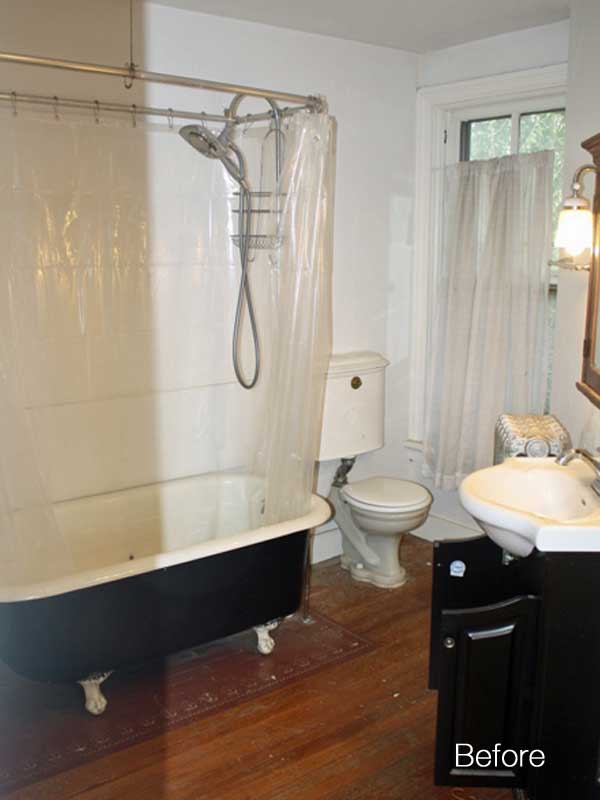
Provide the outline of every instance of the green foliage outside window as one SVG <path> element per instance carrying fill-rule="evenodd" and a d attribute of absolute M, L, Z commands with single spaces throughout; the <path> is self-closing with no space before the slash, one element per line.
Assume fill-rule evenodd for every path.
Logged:
<path fill-rule="evenodd" d="M 553 193 L 556 225 L 563 194 L 564 155 L 566 122 L 564 109 L 522 114 L 519 119 L 518 153 L 531 153 L 546 150 L 553 150 L 555 154 L 553 184 Z M 510 155 L 511 149 L 513 120 L 511 116 L 468 121 L 463 131 L 463 154 L 470 160 L 485 160 Z"/>
<path fill-rule="evenodd" d="M 555 155 L 553 181 L 554 227 L 556 227 L 559 212 L 563 196 L 563 181 L 566 122 L 564 110 L 524 114 L 520 118 L 519 145 L 519 153 L 531 153 L 546 150 L 554 150 Z"/>
<path fill-rule="evenodd" d="M 478 120 L 467 123 L 468 129 L 468 160 L 484 160 L 511 155 L 511 130 L 512 122 L 511 117 L 504 117 L 485 120 Z"/>

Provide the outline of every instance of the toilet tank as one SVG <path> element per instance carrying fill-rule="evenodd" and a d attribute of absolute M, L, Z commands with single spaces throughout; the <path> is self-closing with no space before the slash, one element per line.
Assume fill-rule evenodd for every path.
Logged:
<path fill-rule="evenodd" d="M 319 461 L 352 457 L 383 447 L 384 439 L 385 369 L 389 363 L 381 353 L 366 351 L 332 354 L 327 375 L 322 434 Z"/>

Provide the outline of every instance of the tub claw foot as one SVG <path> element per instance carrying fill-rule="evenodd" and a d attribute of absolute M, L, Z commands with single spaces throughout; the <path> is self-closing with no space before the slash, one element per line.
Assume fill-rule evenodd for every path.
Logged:
<path fill-rule="evenodd" d="M 257 651 L 263 655 L 269 655 L 273 650 L 275 646 L 275 640 L 271 637 L 270 632 L 274 630 L 278 627 L 279 623 L 277 620 L 264 625 L 255 627 L 254 630 L 257 636 Z"/>
<path fill-rule="evenodd" d="M 101 690 L 101 684 L 112 674 L 112 671 L 92 674 L 86 678 L 78 681 L 84 692 L 85 698 L 85 707 L 88 712 L 96 716 L 102 714 L 105 710 L 107 706 L 107 700 Z"/>

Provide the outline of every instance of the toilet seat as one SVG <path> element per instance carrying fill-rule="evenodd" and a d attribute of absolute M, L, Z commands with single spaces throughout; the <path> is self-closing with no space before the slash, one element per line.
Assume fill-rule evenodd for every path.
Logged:
<path fill-rule="evenodd" d="M 426 488 L 417 483 L 395 478 L 377 476 L 345 485 L 341 490 L 344 497 L 350 505 L 356 508 L 383 514 L 394 514 L 417 511 L 427 508 L 432 503 L 433 497 Z"/>

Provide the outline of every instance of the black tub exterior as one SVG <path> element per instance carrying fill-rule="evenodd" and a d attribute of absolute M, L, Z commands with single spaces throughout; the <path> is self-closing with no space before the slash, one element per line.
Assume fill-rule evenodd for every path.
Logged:
<path fill-rule="evenodd" d="M 41 599 L 0 604 L 0 656 L 14 671 L 32 680 L 56 682 L 76 681 L 88 675 L 142 662 L 239 632 L 295 612 L 300 607 L 308 539 L 307 530 L 271 540 L 146 573 Z"/>

